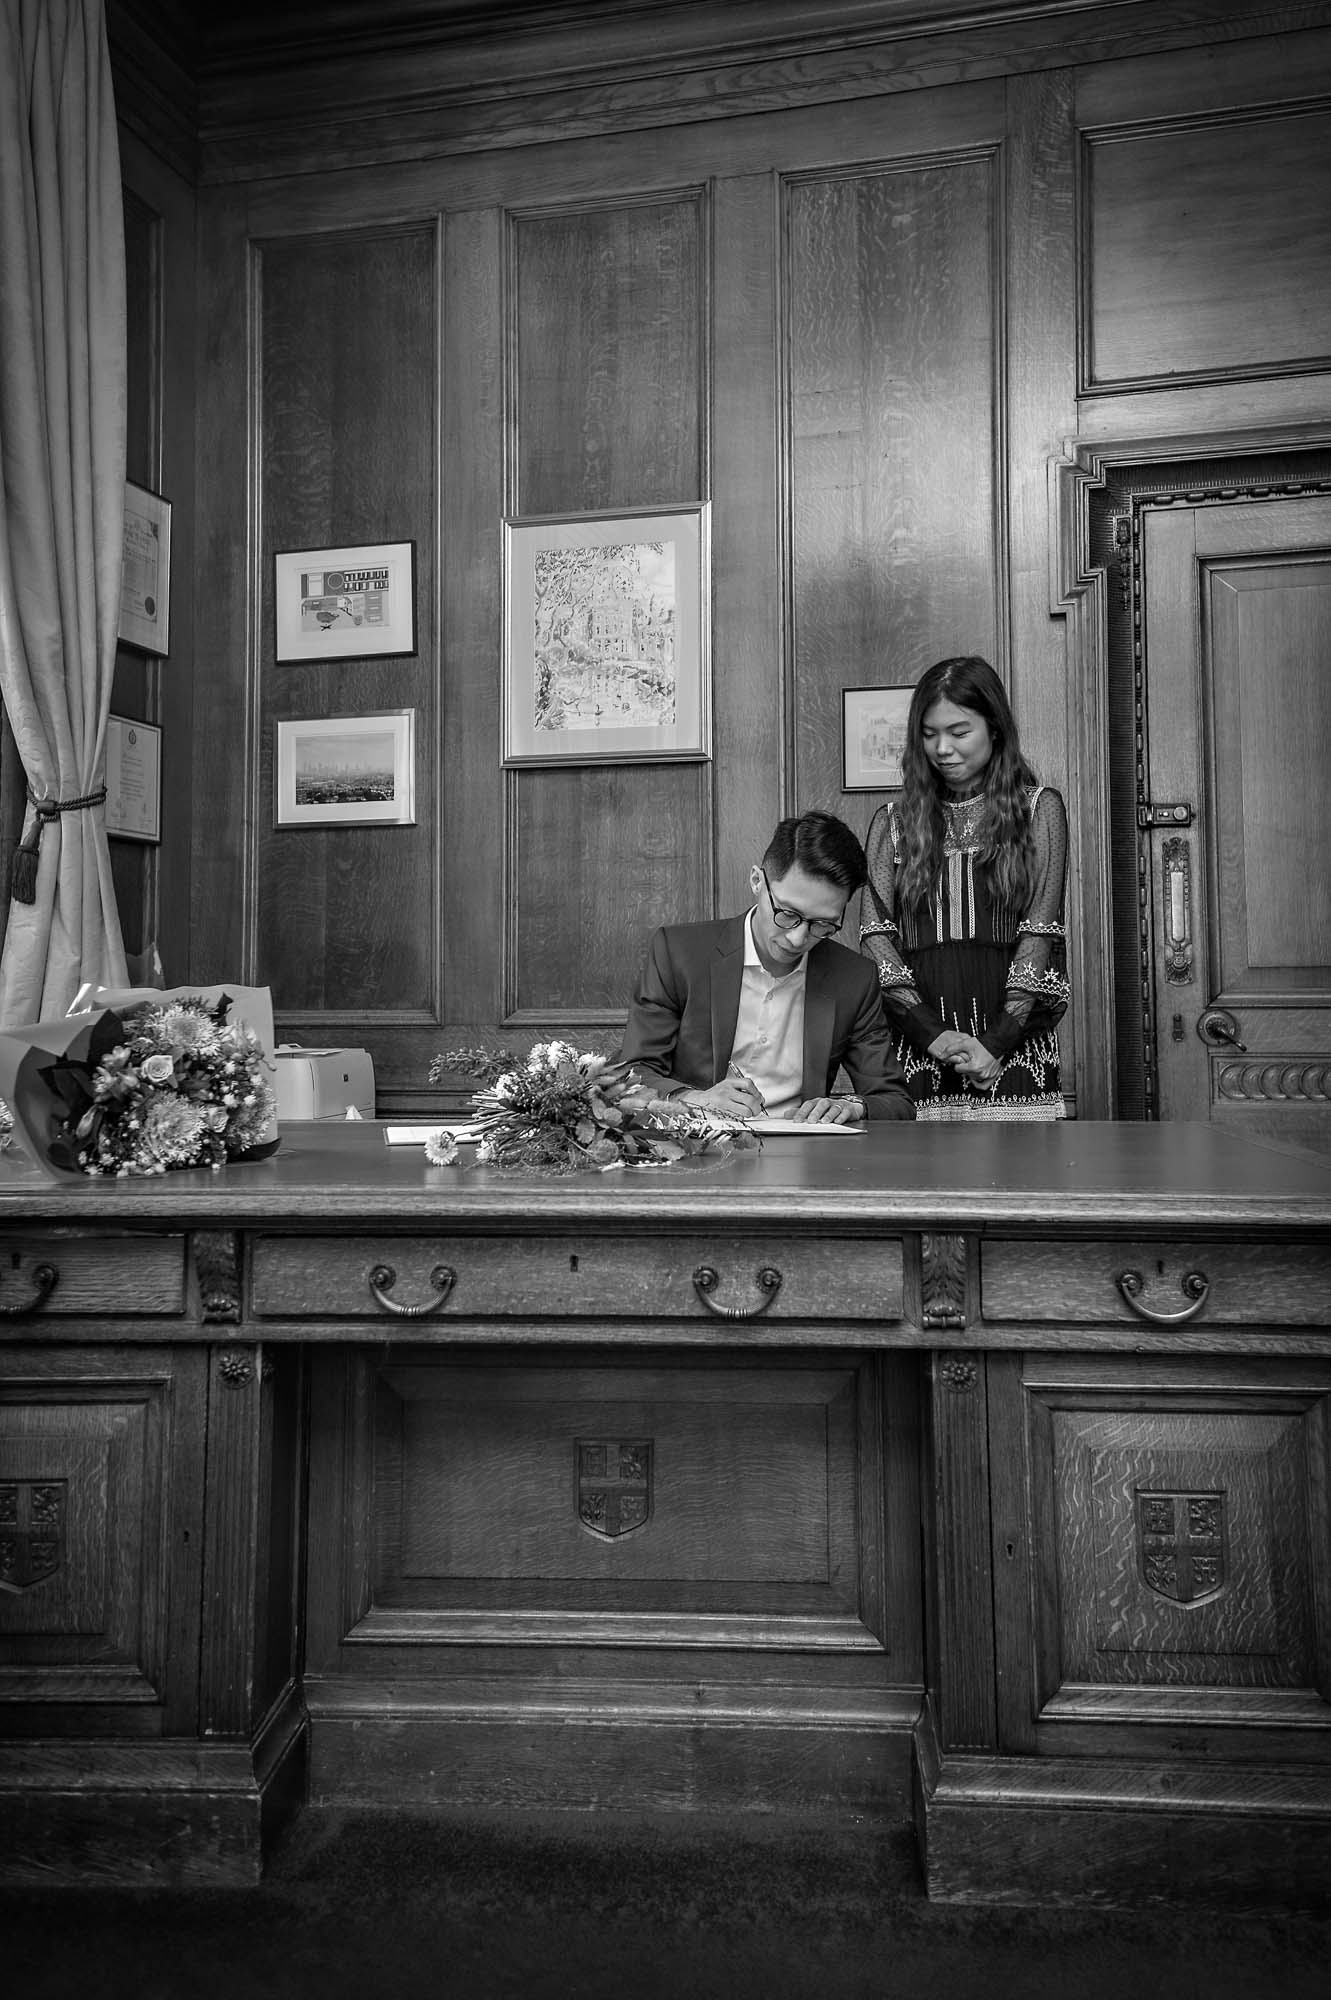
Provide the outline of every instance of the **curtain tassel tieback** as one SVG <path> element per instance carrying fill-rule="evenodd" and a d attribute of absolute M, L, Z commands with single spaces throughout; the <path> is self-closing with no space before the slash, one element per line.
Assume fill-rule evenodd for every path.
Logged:
<path fill-rule="evenodd" d="M 36 816 L 33 829 L 14 851 L 11 869 L 11 897 L 15 901 L 30 905 L 35 902 L 40 838 L 46 824 L 64 813 L 87 810 L 105 802 L 107 792 L 105 786 L 90 794 L 65 800 L 38 799 L 28 794 Z"/>

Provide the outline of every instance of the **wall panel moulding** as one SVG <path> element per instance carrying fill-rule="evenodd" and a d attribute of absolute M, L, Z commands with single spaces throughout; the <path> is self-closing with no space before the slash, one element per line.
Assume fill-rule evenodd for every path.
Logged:
<path fill-rule="evenodd" d="M 673 5 L 535 0 L 496 12 L 466 0 L 337 0 L 326 6 L 311 0 L 241 0 L 206 26 L 199 68 L 201 179 L 222 182 L 317 170 L 335 158 L 339 167 L 463 153 L 807 106 L 1016 72 L 1055 68 L 1300 29 L 1331 22 L 1331 6 L 1258 7 L 1250 0 L 1199 0 L 1162 9 L 1152 0 L 1126 0 L 1090 7 L 1077 0 L 1015 5 L 1015 0 L 885 0 L 679 0 Z"/>

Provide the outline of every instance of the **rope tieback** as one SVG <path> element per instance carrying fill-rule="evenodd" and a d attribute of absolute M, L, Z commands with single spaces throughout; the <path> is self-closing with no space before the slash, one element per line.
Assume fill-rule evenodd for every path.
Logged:
<path fill-rule="evenodd" d="M 105 786 L 89 794 L 64 800 L 45 798 L 39 799 L 28 793 L 36 816 L 32 831 L 14 850 L 11 869 L 11 896 L 13 900 L 30 905 L 35 902 L 40 838 L 45 826 L 62 814 L 90 809 L 104 802 L 108 793 Z"/>

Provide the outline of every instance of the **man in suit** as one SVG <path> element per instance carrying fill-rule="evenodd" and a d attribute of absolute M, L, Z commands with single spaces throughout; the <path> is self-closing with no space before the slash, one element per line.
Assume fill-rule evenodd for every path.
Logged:
<path fill-rule="evenodd" d="M 914 1107 L 891 1047 L 873 964 L 832 939 L 866 874 L 865 852 L 851 829 L 829 813 L 810 812 L 781 821 L 749 879 L 755 903 L 744 917 L 660 928 L 653 936 L 631 1000 L 621 1059 L 682 1104 L 743 1118 L 764 1114 L 820 1123 L 914 1117 Z M 833 1095 L 833 1081 L 844 1064 L 856 1095 Z"/>

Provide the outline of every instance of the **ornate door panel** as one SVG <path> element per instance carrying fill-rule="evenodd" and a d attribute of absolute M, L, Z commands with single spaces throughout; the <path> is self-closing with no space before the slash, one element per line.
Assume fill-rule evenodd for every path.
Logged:
<path fill-rule="evenodd" d="M 1143 592 L 1140 845 L 1146 1014 L 1153 1018 L 1157 1115 L 1165 1119 L 1215 1120 L 1263 1137 L 1331 1151 L 1331 843 L 1326 776 L 1331 744 L 1331 495 L 1144 509 L 1142 528 Z"/>

